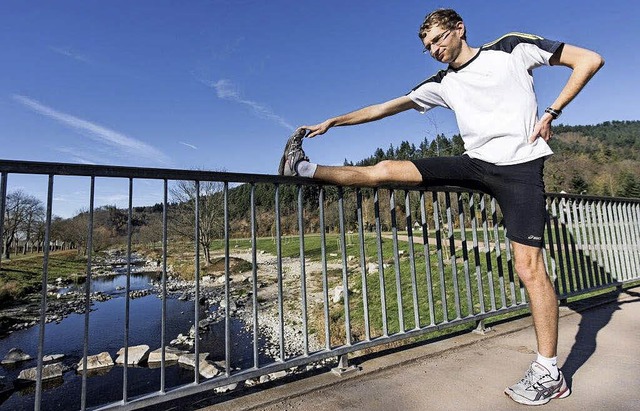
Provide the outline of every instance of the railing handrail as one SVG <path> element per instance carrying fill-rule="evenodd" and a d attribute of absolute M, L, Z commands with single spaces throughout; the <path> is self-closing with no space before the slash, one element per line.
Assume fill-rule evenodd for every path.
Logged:
<path fill-rule="evenodd" d="M 23 174 L 55 175 L 97 177 L 132 178 L 160 180 L 171 180 L 216 181 L 235 183 L 266 183 L 289 184 L 312 186 L 336 186 L 331 184 L 312 179 L 256 173 L 243 173 L 220 171 L 175 169 L 171 168 L 161 168 L 109 165 L 93 165 L 69 163 L 14 160 L 0 159 L 0 172 Z M 603 200 L 621 202 L 640 203 L 640 198 L 636 198 L 574 194 L 569 193 L 547 192 L 546 197 L 581 199 L 591 201 L 599 201 Z M 472 192 L 481 192 L 453 185 L 439 185 L 437 186 L 429 186 L 429 191 Z M 416 186 L 394 184 L 390 185 L 379 185 L 378 188 L 392 188 L 400 190 L 416 190 Z"/>

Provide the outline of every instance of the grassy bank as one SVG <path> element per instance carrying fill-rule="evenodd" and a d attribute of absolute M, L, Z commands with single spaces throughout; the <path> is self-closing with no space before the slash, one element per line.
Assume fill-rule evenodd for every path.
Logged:
<path fill-rule="evenodd" d="M 30 293 L 41 290 L 43 267 L 43 254 L 35 253 L 23 255 L 14 255 L 11 260 L 2 259 L 0 270 L 0 307 L 6 306 Z M 48 275 L 49 281 L 61 278 L 77 280 L 78 276 L 83 277 L 86 271 L 86 257 L 78 255 L 77 250 L 67 250 L 65 251 L 57 251 L 49 253 Z"/>

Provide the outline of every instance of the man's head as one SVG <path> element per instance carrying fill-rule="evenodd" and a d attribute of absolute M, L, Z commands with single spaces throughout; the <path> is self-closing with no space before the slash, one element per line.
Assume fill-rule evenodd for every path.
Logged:
<path fill-rule="evenodd" d="M 439 61 L 447 63 L 451 62 L 458 56 L 461 46 L 461 40 L 466 40 L 466 28 L 460 15 L 455 11 L 451 9 L 437 9 L 426 16 L 419 30 L 418 34 L 425 47 L 424 53 L 429 53 Z"/>

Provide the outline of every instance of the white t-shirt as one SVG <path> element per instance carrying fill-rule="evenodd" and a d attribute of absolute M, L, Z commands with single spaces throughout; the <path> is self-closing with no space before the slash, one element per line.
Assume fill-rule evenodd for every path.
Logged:
<path fill-rule="evenodd" d="M 522 163 L 554 154 L 542 138 L 536 139 L 534 143 L 527 142 L 537 121 L 537 105 L 533 82 L 532 69 L 549 64 L 549 59 L 562 43 L 527 34 L 510 33 L 493 42 L 482 46 L 471 60 L 458 69 L 448 68 L 439 72 L 414 88 L 408 95 L 420 108 L 423 113 L 437 106 L 454 110 L 467 155 L 497 165 L 506 165 Z"/>

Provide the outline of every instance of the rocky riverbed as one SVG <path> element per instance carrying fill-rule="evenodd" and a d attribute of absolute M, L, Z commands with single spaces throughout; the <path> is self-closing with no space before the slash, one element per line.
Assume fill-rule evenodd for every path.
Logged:
<path fill-rule="evenodd" d="M 305 350 L 301 314 L 301 303 L 300 260 L 286 257 L 281 260 L 283 293 L 282 298 L 284 324 L 280 324 L 280 313 L 278 301 L 278 261 L 276 257 L 266 254 L 257 254 L 257 282 L 258 320 L 261 356 L 276 359 L 280 358 L 281 325 L 283 329 L 284 351 L 285 358 L 302 354 Z M 253 332 L 253 271 L 232 270 L 229 279 L 229 307 L 227 307 L 225 296 L 225 272 L 213 272 L 201 278 L 198 295 L 198 305 L 203 313 L 199 323 L 174 336 L 167 348 L 167 355 L 176 356 L 192 355 L 195 340 L 224 319 L 227 308 L 233 321 L 241 321 L 249 337 Z M 86 308 L 85 291 L 73 290 L 73 285 L 61 279 L 56 279 L 48 286 L 46 322 L 60 322 L 72 313 L 84 313 Z M 165 288 L 161 280 L 148 281 L 148 287 L 131 291 L 130 299 L 153 295 L 161 299 L 166 287 L 166 298 L 187 301 L 195 301 L 196 293 L 194 281 L 183 281 L 170 270 Z M 39 324 L 40 296 L 36 294 L 23 305 L 3 311 L 3 316 L 10 319 L 4 333 L 9 333 Z M 322 301 L 322 289 L 318 274 L 323 271 L 319 262 L 308 262 L 304 265 L 307 276 L 307 310 L 311 313 L 314 306 Z M 248 381 L 245 385 L 252 385 L 310 369 L 324 366 L 332 361 L 325 362 L 299 367 Z M 114 258 L 103 262 L 93 274 L 94 279 L 113 274 L 114 269 L 119 271 L 126 261 Z M 90 294 L 92 310 L 100 309 L 99 303 L 115 297 L 122 298 L 123 289 L 116 289 L 115 292 L 94 292 Z M 152 278 L 158 278 L 161 270 L 157 263 L 136 259 L 135 273 L 153 273 Z M 210 378 L 225 368 L 225 363 L 207 361 L 204 357 L 199 368 L 204 372 L 203 377 Z M 140 365 L 155 368 L 159 350 L 145 346 L 145 353 L 139 357 Z M 90 364 L 98 364 L 95 368 L 112 367 L 116 363 L 106 358 L 110 353 L 90 353 Z M 56 378 L 71 369 L 81 372 L 81 363 L 76 365 L 55 366 L 47 367 L 47 375 Z M 232 265 L 246 267 L 253 260 L 250 252 L 239 252 L 231 257 Z M 323 349 L 322 345 L 313 334 L 308 334 L 308 352 Z M 20 379 L 27 379 L 35 371 L 31 368 L 22 370 Z M 340 264 L 329 265 L 328 269 L 340 269 Z M 64 353 L 56 354 L 57 358 L 64 358 Z"/>

